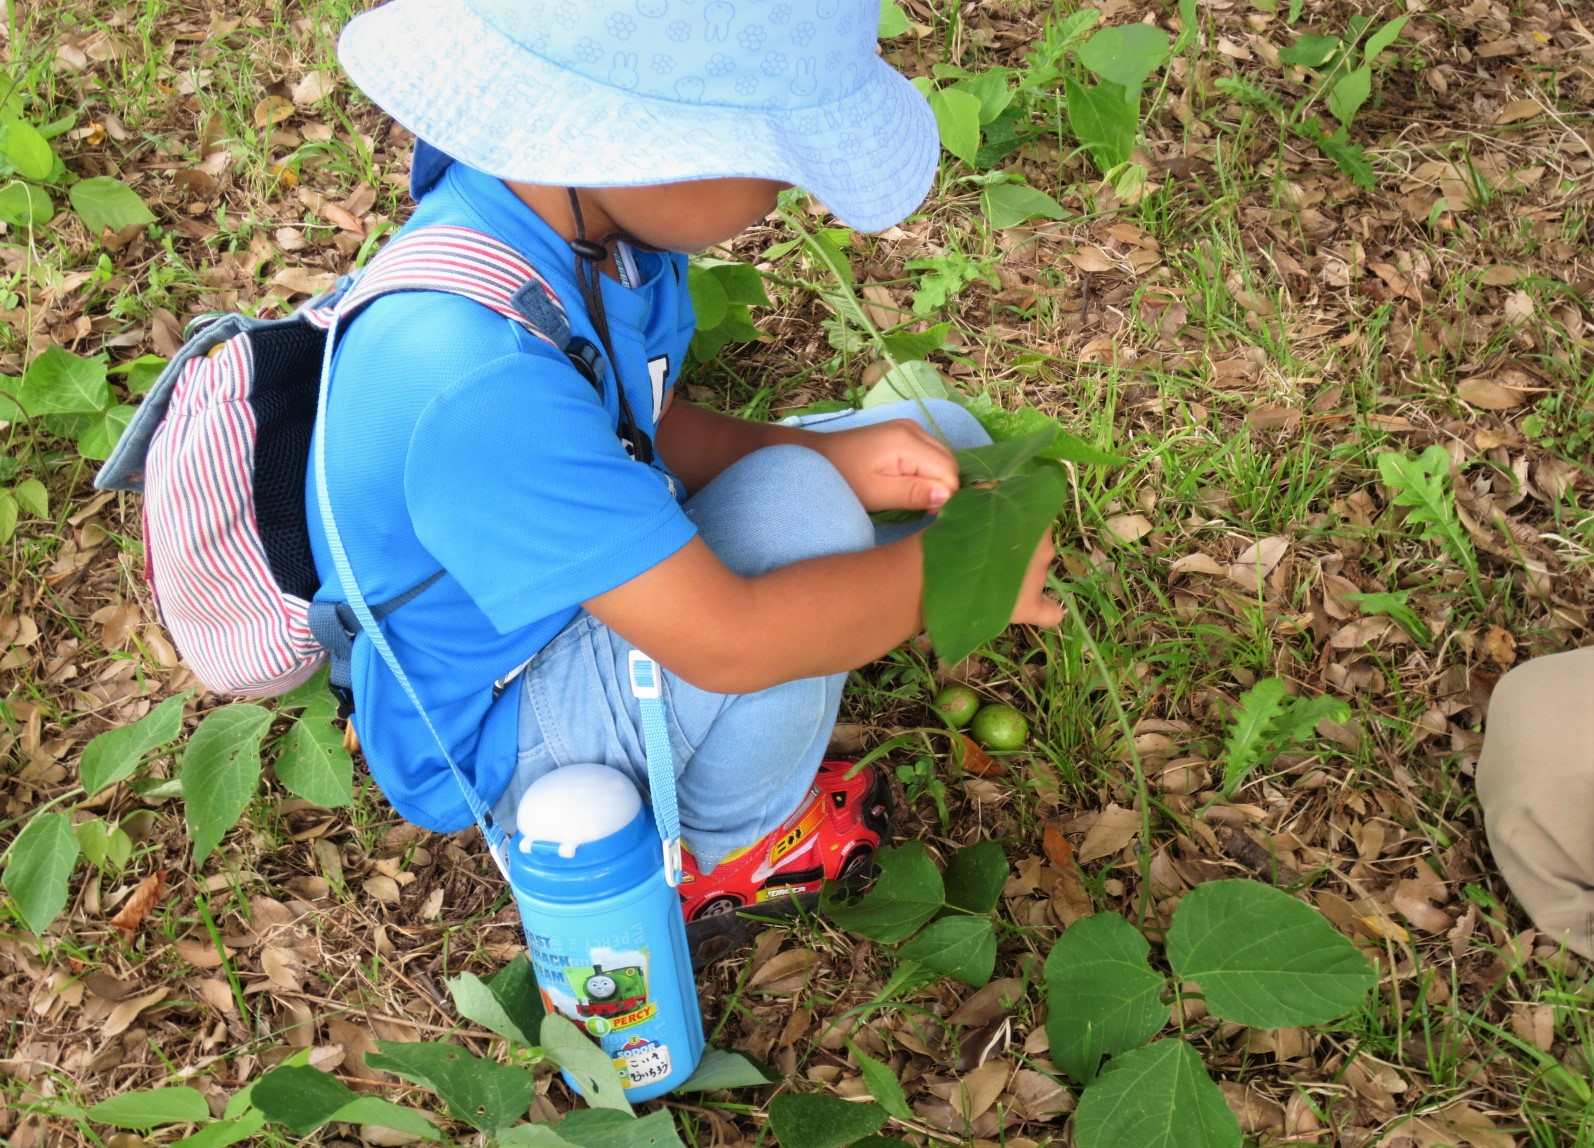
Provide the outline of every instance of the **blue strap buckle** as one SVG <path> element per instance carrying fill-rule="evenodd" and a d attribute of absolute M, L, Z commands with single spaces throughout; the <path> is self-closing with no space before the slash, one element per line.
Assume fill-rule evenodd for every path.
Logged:
<path fill-rule="evenodd" d="M 631 690 L 633 695 L 639 699 L 658 699 L 662 697 L 662 688 L 656 662 L 640 650 L 629 651 L 628 664 Z"/>

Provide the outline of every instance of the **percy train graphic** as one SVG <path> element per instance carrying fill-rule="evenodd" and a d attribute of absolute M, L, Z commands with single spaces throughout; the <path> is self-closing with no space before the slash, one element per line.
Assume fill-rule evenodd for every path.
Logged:
<path fill-rule="evenodd" d="M 617 1017 L 642 1008 L 647 1002 L 646 972 L 643 966 L 635 964 L 609 968 L 596 964 L 590 967 L 572 967 L 564 970 L 576 998 L 576 1011 L 580 1017 Z"/>

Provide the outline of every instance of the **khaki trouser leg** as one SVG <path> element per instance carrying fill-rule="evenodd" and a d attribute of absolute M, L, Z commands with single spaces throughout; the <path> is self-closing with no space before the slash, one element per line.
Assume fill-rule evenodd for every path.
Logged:
<path fill-rule="evenodd" d="M 1490 845 L 1503 876 L 1536 925 L 1552 940 L 1564 939 L 1569 948 L 1587 957 L 1594 957 L 1594 646 L 1535 659 L 1510 671 L 1499 681 L 1490 704 L 1476 779 Z"/>

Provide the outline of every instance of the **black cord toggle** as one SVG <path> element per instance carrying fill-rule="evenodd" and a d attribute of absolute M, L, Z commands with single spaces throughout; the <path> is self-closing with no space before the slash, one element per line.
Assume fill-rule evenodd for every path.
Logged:
<path fill-rule="evenodd" d="M 570 247 L 577 256 L 588 261 L 601 263 L 608 258 L 608 251 L 603 245 L 584 238 L 579 238 L 570 241 Z"/>

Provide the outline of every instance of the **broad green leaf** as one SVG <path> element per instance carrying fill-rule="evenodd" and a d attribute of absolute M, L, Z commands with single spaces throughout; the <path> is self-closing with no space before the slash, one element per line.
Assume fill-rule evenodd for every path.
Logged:
<path fill-rule="evenodd" d="M 993 972 L 997 946 L 991 920 L 985 916 L 955 915 L 935 920 L 900 948 L 899 956 L 975 987 L 980 987 L 988 983 Z"/>
<path fill-rule="evenodd" d="M 1341 76 L 1334 84 L 1329 93 L 1327 103 L 1329 110 L 1347 129 L 1357 112 L 1369 98 L 1371 91 L 1371 68 L 1366 64 Z"/>
<path fill-rule="evenodd" d="M 694 309 L 697 330 L 701 331 L 715 328 L 724 321 L 729 303 L 728 296 L 716 276 L 706 269 L 692 264 L 688 269 L 688 281 Z"/>
<path fill-rule="evenodd" d="M 89 1120 L 117 1127 L 140 1130 L 171 1123 L 206 1121 L 211 1119 L 210 1109 L 203 1095 L 191 1087 L 164 1087 L 138 1092 L 125 1093 L 100 1102 L 87 1110 Z"/>
<path fill-rule="evenodd" d="M 910 31 L 913 25 L 905 13 L 891 0 L 881 0 L 877 35 L 879 39 L 890 39 Z"/>
<path fill-rule="evenodd" d="M 540 1038 L 540 1028 L 545 1009 L 532 966 L 526 954 L 520 953 L 483 983 L 496 1002 L 507 1021 L 517 1030 L 528 1037 L 523 1043 L 530 1045 Z"/>
<path fill-rule="evenodd" d="M 1160 999 L 1167 986 L 1165 979 L 1148 967 L 1149 943 L 1126 919 L 1114 913 L 1100 913 L 1083 919 L 1070 926 L 1055 943 L 1045 965 L 1048 1006 L 1047 1030 L 1053 1062 L 1072 1079 L 1085 1084 L 1095 1079 L 1102 1057 L 1117 1055 L 1143 1045 L 1167 1024 L 1171 1008 Z"/>
<path fill-rule="evenodd" d="M 900 332 L 883 336 L 886 352 L 899 363 L 921 359 L 945 346 L 946 338 L 951 326 L 947 321 L 934 325 L 921 332 Z"/>
<path fill-rule="evenodd" d="M 976 95 L 954 88 L 936 90 L 930 97 L 930 105 L 938 126 L 941 142 L 947 151 L 972 166 L 979 146 L 981 102 Z"/>
<path fill-rule="evenodd" d="M 709 270 L 724 291 L 730 302 L 747 306 L 770 306 L 771 302 L 766 291 L 764 277 L 753 264 L 700 256 L 693 260 L 694 264 Z"/>
<path fill-rule="evenodd" d="M 1182 54 L 1194 40 L 1199 30 L 1198 7 L 1198 0 L 1179 0 L 1178 7 L 1180 22 L 1180 33 L 1171 50 L 1171 54 Z"/>
<path fill-rule="evenodd" d="M 1022 437 L 1004 438 L 985 445 L 955 452 L 961 483 L 998 482 L 1013 477 L 1032 459 L 1038 456 L 1051 442 L 1051 430 L 1040 429 Z"/>
<path fill-rule="evenodd" d="M 434 1142 L 444 1142 L 446 1138 L 421 1112 L 397 1104 L 377 1096 L 358 1096 L 333 1113 L 330 1120 L 342 1123 L 377 1126 L 394 1130 Z"/>
<path fill-rule="evenodd" d="M 1279 51 L 1278 57 L 1281 63 L 1307 68 L 1318 68 L 1327 62 L 1341 46 L 1341 41 L 1338 37 L 1313 34 L 1304 34 L 1293 44 Z"/>
<path fill-rule="evenodd" d="M 29 478 L 17 483 L 12 489 L 12 495 L 16 500 L 19 508 L 34 516 L 43 518 L 48 516 L 48 490 L 39 479 Z"/>
<path fill-rule="evenodd" d="M 990 913 L 997 905 L 1010 872 L 1010 865 L 999 842 L 987 840 L 959 849 L 951 858 L 944 873 L 945 901 L 949 905 L 975 913 Z"/>
<path fill-rule="evenodd" d="M 486 982 L 469 972 L 465 972 L 456 977 L 447 979 L 446 983 L 455 1005 L 461 1015 L 506 1038 L 526 1046 L 536 1045 L 537 1037 L 521 1028 Z M 525 960 L 522 953 L 516 960 Z"/>
<path fill-rule="evenodd" d="M 1222 880 L 1200 884 L 1179 903 L 1166 938 L 1166 953 L 1179 981 L 1198 981 L 1212 1015 L 1260 1029 L 1327 1023 L 1359 1006 L 1375 982 L 1373 967 L 1351 941 L 1336 931 L 1316 909 L 1277 889 L 1249 880 Z"/>
<path fill-rule="evenodd" d="M 91 864 L 98 867 L 103 865 L 109 852 L 109 843 L 111 828 L 105 821 L 99 818 L 94 819 L 76 824 L 73 829 L 78 841 L 82 856 Z"/>
<path fill-rule="evenodd" d="M 1068 213 L 1053 197 L 1039 189 L 1016 183 L 1002 183 L 986 187 L 982 193 L 981 211 L 993 227 L 1000 229 L 1016 226 L 1035 218 L 1059 220 L 1066 218 Z"/>
<path fill-rule="evenodd" d="M 746 1087 L 758 1087 L 778 1081 L 779 1077 L 744 1054 L 731 1050 L 710 1047 L 705 1049 L 697 1067 L 685 1082 L 672 1089 L 672 1094 Z"/>
<path fill-rule="evenodd" d="M 920 843 L 909 841 L 898 847 L 882 849 L 875 855 L 879 871 L 871 890 L 855 903 L 843 904 L 833 899 L 827 886 L 821 901 L 821 910 L 843 928 L 885 943 L 897 943 L 911 935 L 943 907 L 943 883 L 933 861 Z"/>
<path fill-rule="evenodd" d="M 52 199 L 45 191 L 31 184 L 13 181 L 0 188 L 0 221 L 21 228 L 33 228 L 45 226 L 54 217 L 55 207 Z"/>
<path fill-rule="evenodd" d="M 15 397 L 31 415 L 100 413 L 111 405 L 111 394 L 106 378 L 106 365 L 102 358 L 81 358 L 56 346 L 49 346 L 27 368 Z"/>
<path fill-rule="evenodd" d="M 175 740 L 181 731 L 184 707 L 195 691 L 187 690 L 164 700 L 132 724 L 111 729 L 96 735 L 85 748 L 79 762 L 80 780 L 87 795 L 92 797 L 111 785 L 132 775 L 148 752 Z"/>
<path fill-rule="evenodd" d="M 334 808 L 352 804 L 353 776 L 352 758 L 344 745 L 342 732 L 332 724 L 337 712 L 336 702 L 328 695 L 311 700 L 278 744 L 274 768 L 277 777 L 288 790 L 322 808 Z"/>
<path fill-rule="evenodd" d="M 974 166 L 979 170 L 984 171 L 991 169 L 1031 139 L 1043 133 L 1032 125 L 1026 112 L 1024 104 L 1020 102 L 1011 105 L 993 120 L 983 126 L 981 144 L 976 154 Z"/>
<path fill-rule="evenodd" d="M 195 730 L 183 754 L 179 776 L 185 799 L 185 812 L 194 846 L 195 864 L 200 865 L 236 824 L 259 785 L 261 765 L 260 750 L 262 740 L 272 720 L 272 712 L 257 705 L 239 703 L 209 712 Z"/>
<path fill-rule="evenodd" d="M 1408 17 L 1403 15 L 1395 18 L 1367 38 L 1364 45 L 1364 60 L 1369 64 L 1375 61 L 1382 52 L 1391 46 L 1398 37 L 1406 24 Z"/>
<path fill-rule="evenodd" d="M 68 194 L 72 206 L 92 235 L 97 238 L 106 229 L 116 232 L 127 227 L 155 222 L 155 217 L 135 191 L 113 177 L 100 176 L 82 180 L 72 186 Z"/>
<path fill-rule="evenodd" d="M 1437 444 L 1429 447 L 1414 460 L 1392 451 L 1376 455 L 1382 481 L 1391 491 L 1393 504 L 1408 508 L 1408 523 L 1424 527 L 1423 538 L 1441 541 L 1452 559 L 1459 560 L 1473 578 L 1477 577 L 1477 560 L 1469 538 L 1461 526 L 1448 485 L 1450 466 L 1449 454 L 1444 447 Z"/>
<path fill-rule="evenodd" d="M 886 1121 L 887 1113 L 878 1103 L 857 1104 L 835 1097 L 811 1093 L 787 1093 L 776 1097 L 769 1103 L 770 1123 L 782 1148 L 841 1148 L 874 1133 Z"/>
<path fill-rule="evenodd" d="M 33 817 L 12 842 L 7 854 L 6 868 L 0 883 L 11 897 L 25 924 L 36 935 L 40 936 L 67 904 L 69 879 L 79 855 L 79 842 L 72 829 L 69 815 L 61 812 L 48 812 Z"/>
<path fill-rule="evenodd" d="M 1067 486 L 1059 467 L 1049 466 L 1036 472 L 1018 475 L 994 487 L 961 487 L 945 505 L 934 523 L 923 532 L 924 578 L 923 609 L 936 652 L 953 665 L 1007 627 L 1030 560 L 1044 534 L 1066 501 Z"/>
<path fill-rule="evenodd" d="M 131 421 L 136 408 L 123 404 L 117 404 L 93 419 L 77 438 L 78 451 L 84 458 L 96 461 L 103 461 L 109 457 Z"/>
<path fill-rule="evenodd" d="M 1240 1148 L 1243 1141 L 1239 1123 L 1192 1047 L 1183 1040 L 1169 1039 L 1129 1052 L 1111 1061 L 1106 1072 L 1082 1094 L 1074 1118 L 1076 1148 Z"/>
<path fill-rule="evenodd" d="M 906 1102 L 904 1089 L 896 1073 L 886 1064 L 869 1055 L 850 1041 L 848 1046 L 859 1067 L 870 1094 L 881 1106 L 890 1117 L 910 1121 L 917 1119 Z"/>
<path fill-rule="evenodd" d="M 539 1031 L 539 1042 L 548 1056 L 575 1080 L 582 1095 L 590 1105 L 628 1113 L 630 1109 L 619 1071 L 612 1058 L 567 1018 L 557 1013 L 548 1013 L 542 1019 Z"/>
<path fill-rule="evenodd" d="M 254 1084 L 252 1103 L 271 1120 L 285 1125 L 300 1135 L 306 1135 L 328 1122 L 343 1108 L 357 1098 L 357 1094 L 329 1073 L 307 1066 L 278 1066 L 265 1073 Z"/>
<path fill-rule="evenodd" d="M 1144 23 L 1131 23 L 1101 29 L 1080 45 L 1077 55 L 1081 63 L 1102 79 L 1122 86 L 1126 93 L 1137 93 L 1147 77 L 1165 62 L 1169 55 L 1170 41 L 1165 31 Z"/>
<path fill-rule="evenodd" d="M 109 374 L 121 374 L 125 376 L 125 385 L 130 395 L 141 395 L 148 391 L 167 364 L 168 360 L 154 354 L 145 354 L 133 360 L 109 368 Z"/>
<path fill-rule="evenodd" d="M 106 864 L 117 870 L 125 867 L 130 859 L 132 848 L 131 838 L 123 828 L 117 827 L 110 832 L 105 857 Z"/>
<path fill-rule="evenodd" d="M 526 1113 L 535 1094 L 536 1080 L 529 1070 L 507 1066 L 474 1055 L 462 1048 L 442 1043 L 377 1041 L 378 1052 L 366 1053 L 366 1064 L 380 1071 L 386 1071 L 429 1088 L 441 1098 L 454 1117 L 494 1136 Z"/>
<path fill-rule="evenodd" d="M 503 1131 L 498 1138 L 498 1144 L 518 1148 L 683 1148 L 671 1110 L 663 1107 L 639 1119 L 611 1109 L 583 1109 L 570 1112 L 558 1125 L 524 1124 Z"/>
<path fill-rule="evenodd" d="M 256 1109 L 248 1108 L 236 1117 L 224 1118 L 204 1127 L 193 1135 L 171 1143 L 170 1148 L 222 1148 L 254 1138 L 266 1124 L 266 1117 Z"/>
<path fill-rule="evenodd" d="M 1106 80 L 1091 88 L 1068 76 L 1065 80 L 1065 109 L 1071 130 L 1103 173 L 1129 160 L 1137 137 L 1139 121 L 1138 105 L 1128 102 L 1126 88 Z"/>
<path fill-rule="evenodd" d="M 33 125 L 24 120 L 13 120 L 3 126 L 5 155 L 19 176 L 36 183 L 48 180 L 54 168 L 56 157 L 48 141 Z"/>
<path fill-rule="evenodd" d="M 910 360 L 888 370 L 870 389 L 860 404 L 865 409 L 907 400 L 939 399 L 956 401 L 960 398 L 933 366 L 920 360 Z"/>
<path fill-rule="evenodd" d="M 19 516 L 19 505 L 12 491 L 0 488 L 0 543 L 8 541 L 14 534 Z"/>
<path fill-rule="evenodd" d="M 993 68 L 960 81 L 951 86 L 953 90 L 965 92 L 976 97 L 981 105 L 979 118 L 982 125 L 992 122 L 1012 103 L 1016 91 L 1008 86 L 1009 69 Z"/>

